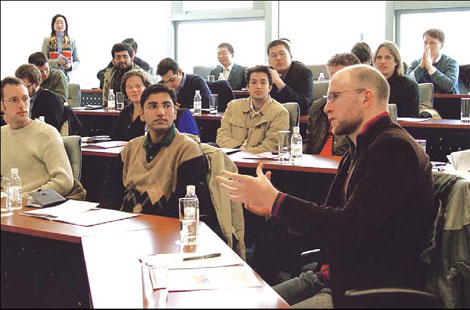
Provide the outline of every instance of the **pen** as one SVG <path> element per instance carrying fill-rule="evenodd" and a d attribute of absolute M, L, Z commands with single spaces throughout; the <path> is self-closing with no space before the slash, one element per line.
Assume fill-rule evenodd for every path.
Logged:
<path fill-rule="evenodd" d="M 195 260 L 204 259 L 213 258 L 221 256 L 221 253 L 214 253 L 212 254 L 203 255 L 199 256 L 187 257 L 183 258 L 183 261 Z"/>

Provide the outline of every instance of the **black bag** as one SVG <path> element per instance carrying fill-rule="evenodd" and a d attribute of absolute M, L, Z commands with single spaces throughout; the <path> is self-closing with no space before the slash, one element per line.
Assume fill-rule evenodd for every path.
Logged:
<path fill-rule="evenodd" d="M 67 201 L 67 200 L 55 191 L 52 189 L 39 189 L 38 191 L 34 192 L 30 192 L 29 195 L 36 201 L 34 202 L 44 207 L 49 207 L 57 205 Z"/>

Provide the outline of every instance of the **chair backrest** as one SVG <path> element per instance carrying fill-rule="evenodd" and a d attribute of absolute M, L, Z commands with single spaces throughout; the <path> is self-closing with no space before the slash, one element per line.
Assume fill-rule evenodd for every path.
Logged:
<path fill-rule="evenodd" d="M 103 104 L 102 93 L 102 89 L 95 89 L 91 90 L 87 90 L 81 91 L 81 106 L 92 105 L 97 105 L 102 106 Z"/>
<path fill-rule="evenodd" d="M 72 136 L 64 136 L 63 138 L 64 144 L 72 169 L 74 179 L 80 180 L 81 176 L 82 161 L 81 142 L 81 137 L 76 135 Z"/>
<path fill-rule="evenodd" d="M 68 106 L 73 107 L 80 107 L 81 105 L 81 94 L 80 85 L 78 84 L 77 84 L 72 83 L 68 84 L 68 98 L 67 103 L 68 101 Z"/>
<path fill-rule="evenodd" d="M 387 104 L 388 111 L 389 111 L 392 122 L 396 124 L 398 120 L 397 119 L 397 105 L 393 103 L 389 104 Z"/>
<path fill-rule="evenodd" d="M 193 69 L 193 74 L 196 74 L 202 76 L 206 81 L 207 79 L 207 77 L 212 69 L 213 69 L 213 67 L 201 66 L 194 66 Z M 217 78 L 216 76 L 215 78 Z"/>
<path fill-rule="evenodd" d="M 231 86 L 229 82 L 225 80 L 218 80 L 220 81 L 207 82 L 208 87 L 209 87 L 212 94 L 218 94 L 218 111 L 223 113 L 226 109 L 227 105 L 231 100 L 236 99 L 235 95 L 233 93 Z"/>
<path fill-rule="evenodd" d="M 433 84 L 431 83 L 421 83 L 417 85 L 419 85 L 420 93 L 421 101 L 420 99 L 420 104 L 421 106 L 425 106 L 431 108 L 433 108 Z"/>
<path fill-rule="evenodd" d="M 326 64 L 322 64 L 320 65 L 307 65 L 308 68 L 312 71 L 313 77 L 314 80 L 318 80 L 318 78 L 321 72 L 323 72 L 326 79 L 330 78 L 329 77 L 328 69 Z"/>
<path fill-rule="evenodd" d="M 323 81 L 314 81 L 313 84 L 313 101 L 317 100 L 318 99 L 327 94 L 329 83 L 329 81 L 325 80 Z"/>
<path fill-rule="evenodd" d="M 299 125 L 300 113 L 300 108 L 297 102 L 289 102 L 287 103 L 283 103 L 283 106 L 288 110 L 289 114 L 289 129 L 292 136 L 293 131 L 293 127 L 294 127 Z"/>

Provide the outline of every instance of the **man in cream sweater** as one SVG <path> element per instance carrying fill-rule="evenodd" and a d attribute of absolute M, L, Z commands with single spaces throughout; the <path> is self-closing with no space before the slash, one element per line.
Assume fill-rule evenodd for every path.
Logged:
<path fill-rule="evenodd" d="M 26 86 L 20 79 L 13 77 L 7 77 L 1 81 L 1 105 L 7 125 L 1 127 L 1 175 L 9 177 L 11 168 L 18 168 L 19 174 L 22 181 L 23 192 L 28 192 L 40 189 L 52 189 L 64 196 L 70 192 L 74 184 L 71 166 L 66 153 L 62 138 L 57 130 L 49 124 L 34 120 L 29 118 L 30 100 Z"/>

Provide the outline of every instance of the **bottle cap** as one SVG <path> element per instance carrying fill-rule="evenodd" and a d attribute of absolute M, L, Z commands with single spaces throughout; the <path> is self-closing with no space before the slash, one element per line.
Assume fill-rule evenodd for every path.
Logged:
<path fill-rule="evenodd" d="M 294 126 L 296 127 L 293 127 L 293 133 L 295 134 L 298 133 L 296 134 L 300 133 L 300 128 L 298 126 Z"/>
<path fill-rule="evenodd" d="M 191 194 L 195 193 L 195 185 L 187 185 L 186 189 L 187 193 L 193 193 Z"/>
<path fill-rule="evenodd" d="M 18 172 L 18 168 L 11 168 L 11 172 L 12 176 L 13 174 L 17 174 Z"/>

